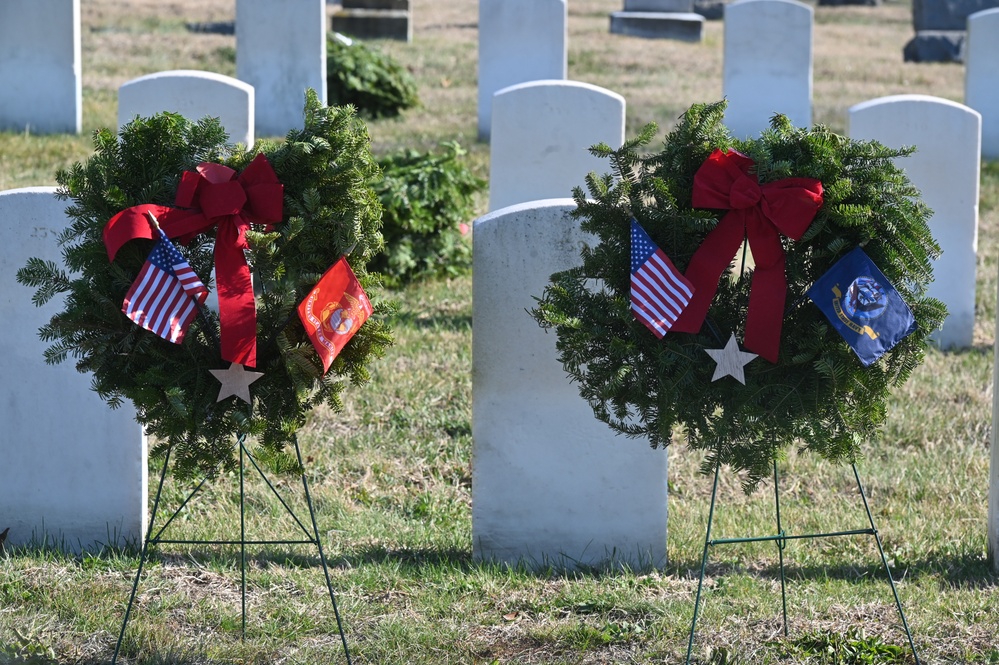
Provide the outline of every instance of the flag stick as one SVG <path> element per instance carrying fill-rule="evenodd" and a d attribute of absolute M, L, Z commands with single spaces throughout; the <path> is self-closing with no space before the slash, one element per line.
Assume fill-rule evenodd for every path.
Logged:
<path fill-rule="evenodd" d="M 221 343 L 218 331 L 217 331 L 209 318 L 205 306 L 196 298 L 192 298 L 196 306 L 198 314 L 197 315 L 203 326 L 213 340 L 221 359 Z M 158 221 L 152 212 L 147 210 L 145 213 L 154 231 L 161 231 Z"/>

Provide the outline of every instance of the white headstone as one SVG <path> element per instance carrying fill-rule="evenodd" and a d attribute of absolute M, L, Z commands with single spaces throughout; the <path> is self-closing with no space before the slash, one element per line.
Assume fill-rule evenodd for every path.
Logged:
<path fill-rule="evenodd" d="M 0 327 L 0 422 L 4 428 L 0 441 L 3 477 L 0 487 L 0 531 L 9 527 L 7 545 L 47 542 L 74 551 L 99 549 L 100 545 L 142 544 L 146 520 L 147 463 L 145 437 L 130 404 L 113 410 L 90 389 L 90 376 L 76 372 L 71 358 L 57 365 L 47 365 L 42 354 L 48 345 L 39 339 L 37 330 L 61 308 L 61 297 L 39 308 L 32 303 L 33 290 L 16 282 L 15 274 L 32 257 L 62 263 L 56 237 L 69 223 L 65 212 L 68 202 L 56 199 L 54 187 L 39 187 L 0 191 L 0 227 L 7 241 L 0 248 L 0 319 L 6 323 Z"/>
<path fill-rule="evenodd" d="M 666 563 L 667 452 L 650 449 L 646 442 L 619 436 L 598 420 L 567 377 L 556 357 L 556 335 L 544 332 L 528 314 L 553 273 L 579 264 L 580 247 L 589 239 L 567 214 L 576 207 L 571 198 L 518 204 L 489 214 L 474 222 L 473 252 L 473 459 L 472 502 L 473 555 L 478 559 L 536 566 L 576 567 L 612 561 L 638 567 L 661 566 Z"/>
<path fill-rule="evenodd" d="M 284 136 L 289 130 L 302 128 L 305 92 L 308 87 L 316 90 L 321 100 L 325 101 L 327 96 L 326 75 L 326 0 L 236 0 L 237 78 L 250 84 L 255 89 L 255 134 L 262 137 Z"/>
<path fill-rule="evenodd" d="M 992 423 L 990 438 L 991 457 L 990 462 L 990 478 L 988 498 L 987 521 L 987 538 L 988 555 L 995 571 L 999 573 L 999 436 L 997 436 L 997 427 L 999 427 L 999 386 L 999 336 L 994 343 L 993 400 Z M 999 331 L 999 312 L 997 312 L 997 331 Z"/>
<path fill-rule="evenodd" d="M 769 126 L 771 117 L 777 112 L 787 116 L 795 127 L 811 126 L 812 68 L 812 38 L 813 10 L 811 6 L 794 0 L 738 0 L 724 7 L 724 27 L 723 94 L 729 101 L 725 116 L 725 123 L 737 138 L 746 138 L 757 135 Z"/>
<path fill-rule="evenodd" d="M 136 117 L 149 117 L 164 111 L 175 112 L 192 121 L 197 121 L 206 116 L 217 117 L 228 134 L 232 143 L 242 143 L 251 148 L 254 142 L 254 88 L 241 80 L 211 72 L 188 70 L 172 70 L 146 75 L 127 82 L 118 89 L 118 127 L 122 126 Z"/>
<path fill-rule="evenodd" d="M 934 264 L 934 280 L 927 291 L 929 295 L 946 303 L 949 313 L 942 329 L 933 336 L 943 348 L 966 348 L 972 345 L 974 328 L 981 131 L 981 117 L 976 111 L 955 102 L 927 95 L 897 95 L 870 100 L 851 107 L 848 112 L 849 134 L 852 139 L 875 140 L 889 147 L 916 146 L 915 154 L 896 162 L 922 194 L 922 199 L 934 212 L 928 223 L 932 234 L 942 248 L 942 256 Z"/>
<path fill-rule="evenodd" d="M 593 85 L 573 81 L 545 80 L 518 84 L 498 91 L 493 100 L 490 164 L 489 210 L 495 210 L 515 204 L 538 199 L 570 197 L 574 186 L 584 186 L 584 178 L 591 170 L 601 174 L 609 168 L 608 161 L 588 154 L 589 147 L 602 142 L 617 150 L 623 143 L 625 134 L 625 99 L 618 94 Z"/>
<path fill-rule="evenodd" d="M 965 46 L 965 104 L 982 115 L 982 157 L 991 160 L 999 158 L 999 72 L 994 68 L 999 60 L 999 7 L 972 13 L 967 20 L 967 40 Z"/>
<path fill-rule="evenodd" d="M 80 0 L 1 0 L 0 5 L 0 130 L 41 134 L 58 133 L 80 133 L 82 125 L 82 95 L 80 17 Z"/>
<path fill-rule="evenodd" d="M 567 75 L 567 0 L 479 0 L 478 101 L 478 133 L 480 140 L 489 141 L 493 95 L 499 90 L 523 82 L 545 79 L 565 79 Z"/>

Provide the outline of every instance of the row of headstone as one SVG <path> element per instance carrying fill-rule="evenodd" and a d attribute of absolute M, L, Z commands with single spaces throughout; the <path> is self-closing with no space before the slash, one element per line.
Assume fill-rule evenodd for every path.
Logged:
<path fill-rule="evenodd" d="M 237 78 L 209 72 L 178 70 L 155 73 L 129 81 L 119 89 L 119 127 L 137 116 L 146 116 L 163 111 L 173 111 L 195 121 L 206 115 L 218 117 L 232 140 L 252 147 L 256 135 L 283 136 L 290 130 L 302 127 L 304 96 L 306 88 L 315 88 L 321 99 L 326 100 L 326 37 L 324 0 L 302 0 L 276 3 L 271 0 L 238 0 L 236 6 Z"/>
<path fill-rule="evenodd" d="M 172 72 L 133 82 L 137 87 L 126 91 L 126 112 L 174 110 L 183 113 L 198 113 L 207 108 L 210 114 L 224 116 L 224 125 L 234 127 L 234 139 L 252 144 L 254 134 L 280 136 L 301 125 L 305 89 L 312 88 L 326 99 L 326 9 L 324 0 L 302 0 L 278 2 L 271 0 L 240 0 L 236 3 L 237 79 L 253 88 L 253 94 L 227 77 L 185 72 L 182 79 Z M 80 0 L 3 0 L 0 4 L 0 116 L 0 130 L 27 131 L 34 133 L 78 133 L 82 126 L 82 98 L 80 20 Z M 162 104 L 153 99 L 139 100 L 136 96 L 150 90 L 166 94 Z M 246 111 L 247 95 L 254 106 Z M 119 121 L 133 117 L 119 113 Z M 214 93 L 224 96 L 212 101 Z"/>
<path fill-rule="evenodd" d="M 32 256 L 62 264 L 56 238 L 68 225 L 67 201 L 58 199 L 52 186 L 0 191 L 0 227 L 6 240 L 0 250 L 0 319 L 7 323 L 0 327 L 0 423 L 4 423 L 0 446 L 3 474 L 0 484 L 0 530 L 9 529 L 6 545 L 48 545 L 75 551 L 98 551 L 103 547 L 142 543 L 146 521 L 147 465 L 145 436 L 131 404 L 113 410 L 90 389 L 90 376 L 76 372 L 71 359 L 56 365 L 47 365 L 42 354 L 47 345 L 38 338 L 38 329 L 61 308 L 61 297 L 37 308 L 31 303 L 32 290 L 16 283 L 16 273 Z"/>
<path fill-rule="evenodd" d="M 38 134 L 63 133 L 80 133 L 82 126 L 82 88 L 81 63 L 80 0 L 1 0 L 0 5 L 0 131 L 28 132 Z"/>

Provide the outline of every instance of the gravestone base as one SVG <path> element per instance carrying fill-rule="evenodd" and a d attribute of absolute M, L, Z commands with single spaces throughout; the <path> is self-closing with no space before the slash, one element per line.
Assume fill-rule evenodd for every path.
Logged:
<path fill-rule="evenodd" d="M 653 39 L 671 39 L 692 42 L 700 42 L 703 37 L 703 25 L 705 18 L 698 13 L 674 12 L 633 12 L 623 11 L 610 14 L 610 33 Z"/>
<path fill-rule="evenodd" d="M 362 39 L 392 39 L 409 42 L 412 40 L 412 26 L 409 10 L 362 9 L 358 8 L 344 8 L 334 12 L 331 17 L 331 30 Z"/>
<path fill-rule="evenodd" d="M 846 6 L 850 5 L 855 6 L 881 6 L 881 0 L 818 0 L 818 6 Z"/>
<path fill-rule="evenodd" d="M 903 50 L 903 57 L 905 62 L 950 62 L 961 63 L 964 59 L 964 45 L 966 38 L 966 32 L 962 30 L 924 30 L 917 33 L 905 46 Z"/>
<path fill-rule="evenodd" d="M 367 9 L 398 10 L 409 11 L 410 7 L 410 0 L 341 0 L 339 4 L 345 9 Z"/>
<path fill-rule="evenodd" d="M 724 15 L 726 0 L 696 0 L 693 7 L 693 11 L 702 16 L 707 20 L 722 20 Z"/>
<path fill-rule="evenodd" d="M 624 12 L 684 13 L 692 11 L 693 2 L 691 0 L 624 0 Z"/>

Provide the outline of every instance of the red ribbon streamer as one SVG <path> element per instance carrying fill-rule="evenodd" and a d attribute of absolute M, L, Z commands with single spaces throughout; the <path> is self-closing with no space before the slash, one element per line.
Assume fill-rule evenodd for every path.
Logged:
<path fill-rule="evenodd" d="M 147 204 L 131 207 L 117 214 L 104 226 L 103 239 L 111 261 L 124 243 L 137 238 L 153 239 L 153 230 L 145 215 L 151 211 L 167 236 L 186 244 L 196 235 L 216 227 L 214 254 L 221 326 L 221 353 L 222 359 L 256 368 L 256 313 L 250 271 L 243 252 L 248 248 L 246 233 L 252 223 L 264 225 L 269 229 L 283 219 L 283 187 L 265 156 L 259 153 L 237 177 L 235 170 L 219 164 L 201 162 L 194 172 L 184 171 L 176 196 L 176 207 Z"/>
<path fill-rule="evenodd" d="M 716 149 L 694 175 L 692 207 L 729 210 L 706 237 L 691 259 L 684 277 L 694 284 L 694 297 L 672 327 L 673 331 L 698 333 L 718 288 L 719 279 L 731 262 L 743 240 L 747 238 L 756 265 L 752 279 L 744 340 L 744 347 L 773 363 L 777 363 L 786 296 L 785 255 L 780 236 L 784 235 L 796 241 L 804 234 L 823 202 L 823 188 L 820 181 L 812 178 L 789 178 L 761 185 L 752 169 L 756 165 L 750 158 L 735 151 L 724 152 Z"/>

